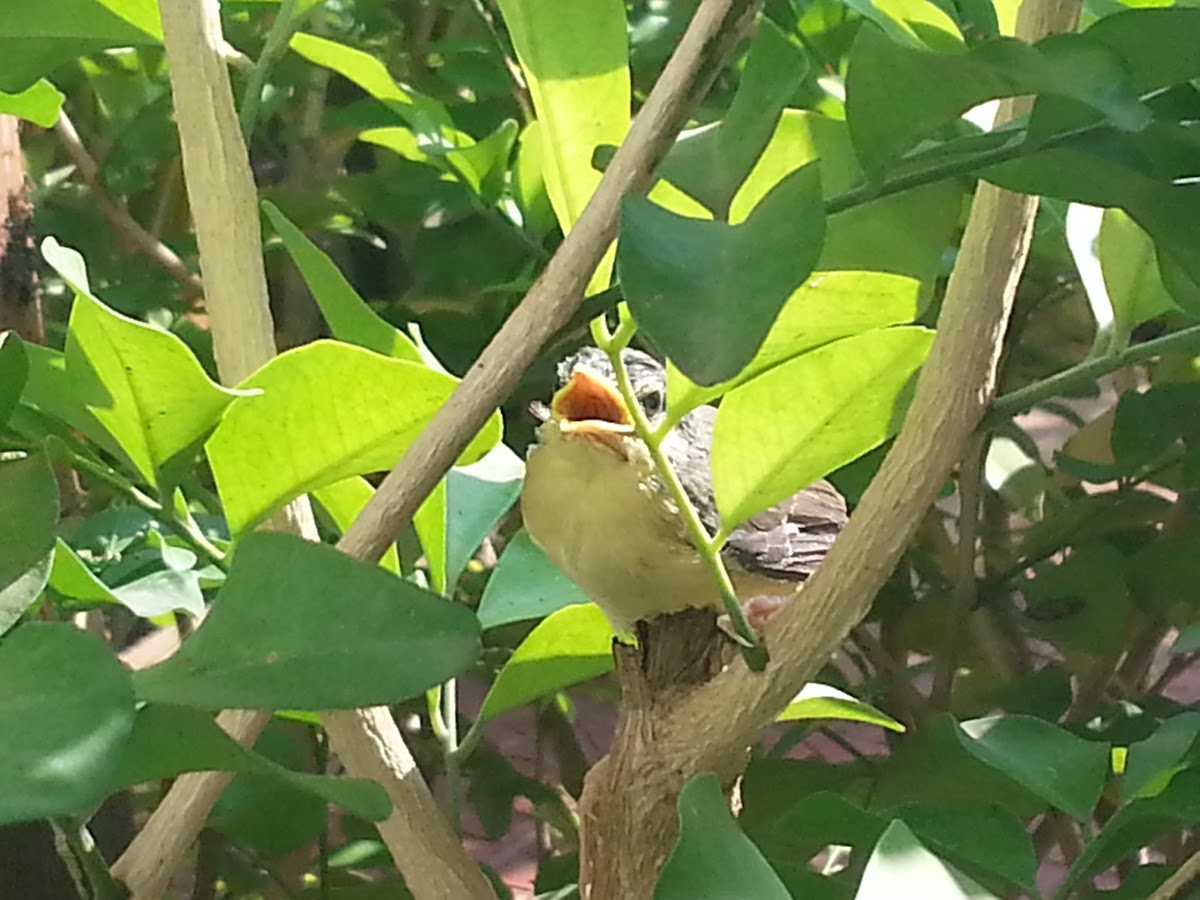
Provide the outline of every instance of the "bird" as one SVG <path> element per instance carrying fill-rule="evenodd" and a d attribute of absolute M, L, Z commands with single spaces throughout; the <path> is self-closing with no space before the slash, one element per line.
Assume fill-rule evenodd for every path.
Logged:
<path fill-rule="evenodd" d="M 526 532 L 547 557 L 601 608 L 616 633 L 633 633 L 637 622 L 691 608 L 722 608 L 719 586 L 689 536 L 679 508 L 653 460 L 649 447 L 635 432 L 633 419 L 616 385 L 616 373 L 605 351 L 588 346 L 562 361 L 557 368 L 559 387 L 548 406 L 538 405 L 533 412 L 543 421 L 528 454 L 520 504 Z M 734 528 L 721 552 L 743 610 L 773 610 L 793 595 L 818 566 L 847 520 L 845 499 L 828 481 L 820 480 Z M 703 404 L 689 412 L 664 436 L 661 447 L 709 535 L 716 534 L 721 522 L 713 494 L 710 459 L 717 407 Z M 644 352 L 627 347 L 620 354 L 636 399 L 652 428 L 661 423 L 666 413 L 666 371 L 661 362 Z"/>

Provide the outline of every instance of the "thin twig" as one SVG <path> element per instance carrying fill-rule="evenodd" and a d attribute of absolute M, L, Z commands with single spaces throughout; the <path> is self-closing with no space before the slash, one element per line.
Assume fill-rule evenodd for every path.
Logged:
<path fill-rule="evenodd" d="M 980 496 L 983 477 L 983 465 L 987 442 L 984 432 L 977 432 L 969 441 L 960 463 L 958 475 L 958 491 L 960 508 L 958 538 L 953 561 L 953 578 L 952 611 L 945 621 L 945 629 L 942 636 L 942 649 L 935 672 L 931 701 L 935 709 L 948 709 L 959 657 L 959 648 L 968 631 L 967 627 L 978 598 L 976 567 Z"/>
<path fill-rule="evenodd" d="M 169 247 L 159 241 L 145 229 L 119 204 L 110 196 L 100 180 L 98 165 L 83 145 L 71 120 L 63 110 L 54 127 L 61 143 L 90 189 L 100 212 L 118 234 L 123 236 L 161 269 L 181 284 L 191 293 L 198 295 L 203 293 L 203 283 Z"/>
<path fill-rule="evenodd" d="M 1180 892 L 1200 876 L 1200 851 L 1197 851 L 1184 862 L 1155 892 L 1151 894 L 1148 900 L 1170 900 L 1180 894 Z"/>
<path fill-rule="evenodd" d="M 897 696 L 898 701 L 905 706 L 909 714 L 906 718 L 908 725 L 918 725 L 932 716 L 929 700 L 919 693 L 911 681 L 906 667 L 895 658 L 867 626 L 859 624 L 853 631 L 850 639 L 859 647 L 874 668 L 877 674 Z"/>
<path fill-rule="evenodd" d="M 999 397 L 993 404 L 983 425 L 985 429 L 993 423 L 1028 410 L 1042 401 L 1056 397 L 1086 386 L 1103 376 L 1129 365 L 1171 352 L 1185 352 L 1195 350 L 1200 344 L 1200 325 L 1195 325 L 1134 346 L 1116 354 L 1085 361 L 1047 378 Z"/>
<path fill-rule="evenodd" d="M 278 58 L 285 52 L 292 35 L 301 23 L 294 16 L 296 0 L 282 0 L 274 21 L 268 33 L 262 52 L 251 70 L 244 90 L 239 118 L 243 137 L 248 141 L 254 130 L 267 74 Z"/>

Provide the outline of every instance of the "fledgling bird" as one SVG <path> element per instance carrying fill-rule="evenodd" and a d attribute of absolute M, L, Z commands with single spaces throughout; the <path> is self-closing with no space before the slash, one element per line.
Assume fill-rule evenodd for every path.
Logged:
<path fill-rule="evenodd" d="M 532 540 L 603 610 L 616 632 L 631 632 L 636 621 L 695 607 L 722 607 L 718 587 L 688 536 L 672 496 L 663 483 L 645 443 L 634 432 L 630 415 L 615 385 L 615 373 L 603 350 L 588 347 L 559 364 L 559 384 L 528 460 L 521 502 L 525 526 Z M 739 600 L 748 608 L 792 595 L 815 570 L 847 520 L 845 500 L 828 482 L 821 480 L 735 528 L 722 552 Z M 703 405 L 687 414 L 666 436 L 661 446 L 710 535 L 720 526 L 712 488 L 710 457 L 717 408 Z M 666 374 L 663 366 L 644 352 L 626 349 L 621 353 L 636 397 L 652 426 L 665 415 Z"/>

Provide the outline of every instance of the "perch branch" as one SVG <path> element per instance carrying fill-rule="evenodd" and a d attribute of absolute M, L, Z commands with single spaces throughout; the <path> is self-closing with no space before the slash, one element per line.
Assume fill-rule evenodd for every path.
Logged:
<path fill-rule="evenodd" d="M 650 898 L 656 875 L 677 834 L 675 803 L 680 787 L 694 774 L 712 770 L 731 786 L 745 764 L 747 749 L 759 733 L 815 674 L 867 610 L 901 556 L 992 400 L 999 349 L 1029 244 L 1038 199 L 979 185 L 939 319 L 936 339 L 918 379 L 916 393 L 895 444 L 824 563 L 796 597 L 767 622 L 764 639 L 772 657 L 763 673 L 753 673 L 738 659 L 711 681 L 666 702 L 639 707 L 637 696 L 626 698 L 611 752 L 589 774 L 581 805 L 584 835 L 581 857 L 598 862 L 582 874 L 581 894 L 586 897 Z M 1081 0 L 1023 3 L 1017 30 L 1026 41 L 1074 26 Z M 1000 115 L 1011 122 L 1018 101 L 1009 101 Z"/>

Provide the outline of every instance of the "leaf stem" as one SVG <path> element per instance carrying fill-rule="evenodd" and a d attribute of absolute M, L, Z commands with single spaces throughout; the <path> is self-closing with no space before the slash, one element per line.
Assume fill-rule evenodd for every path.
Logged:
<path fill-rule="evenodd" d="M 282 0 L 276 17 L 268 33 L 262 52 L 250 72 L 243 95 L 239 119 L 243 138 L 248 141 L 254 130 L 261 101 L 262 92 L 269 70 L 286 49 L 292 35 L 301 23 L 294 16 L 296 0 Z"/>
<path fill-rule="evenodd" d="M 990 428 L 999 421 L 1026 411 L 1040 402 L 1063 394 L 1092 382 L 1104 375 L 1129 365 L 1169 352 L 1200 348 L 1200 325 L 1194 325 L 1181 330 L 1128 348 L 1118 353 L 1085 361 L 1042 380 L 1003 395 L 994 402 L 982 424 L 982 428 Z"/>
<path fill-rule="evenodd" d="M 189 517 L 185 519 L 178 516 L 173 508 L 152 498 L 117 472 L 98 462 L 75 452 L 66 442 L 53 438 L 46 442 L 46 452 L 52 458 L 61 460 L 71 467 L 90 475 L 122 495 L 136 506 L 151 514 L 201 555 L 223 570 L 228 570 L 227 555 L 212 543 Z"/>

